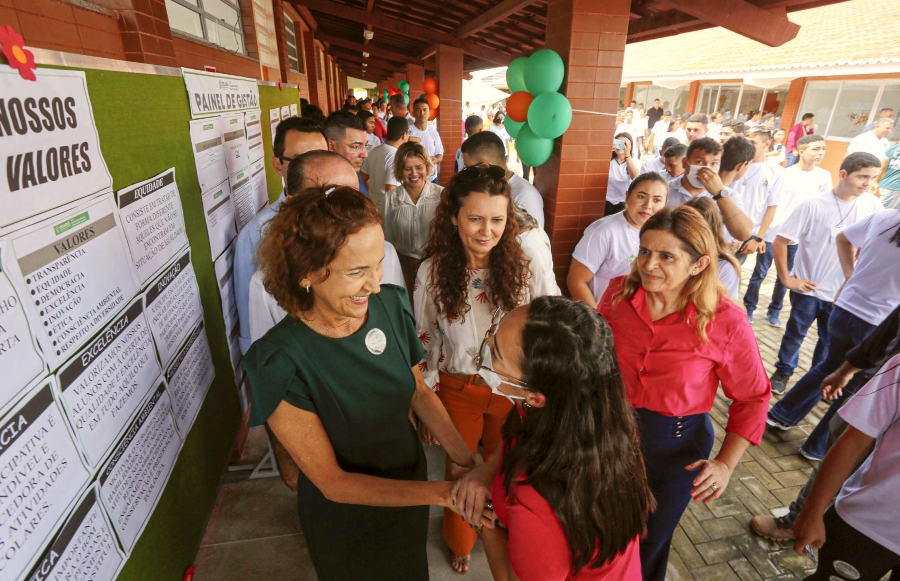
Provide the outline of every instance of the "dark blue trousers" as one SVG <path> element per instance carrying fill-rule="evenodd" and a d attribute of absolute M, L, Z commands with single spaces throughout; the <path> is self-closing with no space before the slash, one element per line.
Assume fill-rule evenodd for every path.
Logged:
<path fill-rule="evenodd" d="M 708 414 L 677 417 L 668 417 L 646 409 L 637 409 L 636 414 L 641 445 L 650 486 L 657 503 L 656 510 L 649 516 L 647 537 L 641 541 L 640 547 L 643 581 L 664 581 L 671 543 L 674 531 L 691 498 L 690 493 L 697 472 L 687 471 L 685 466 L 702 459 L 708 459 L 714 440 L 714 433 Z"/>

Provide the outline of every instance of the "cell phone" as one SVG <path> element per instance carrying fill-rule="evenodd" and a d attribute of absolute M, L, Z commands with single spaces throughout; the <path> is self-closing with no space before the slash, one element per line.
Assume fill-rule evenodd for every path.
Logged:
<path fill-rule="evenodd" d="M 625 141 L 620 139 L 614 139 L 614 148 L 618 150 L 623 150 L 624 152 L 625 146 Z"/>

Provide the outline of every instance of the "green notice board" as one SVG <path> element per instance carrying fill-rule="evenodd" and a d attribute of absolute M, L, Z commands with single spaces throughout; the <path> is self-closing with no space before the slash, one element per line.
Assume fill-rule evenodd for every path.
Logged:
<path fill-rule="evenodd" d="M 93 110 L 101 142 L 101 149 L 113 179 L 114 191 L 174 167 L 203 308 L 216 375 L 197 418 L 185 441 L 172 474 L 158 504 L 119 578 L 123 580 L 179 580 L 193 560 L 218 491 L 220 477 L 226 465 L 240 422 L 241 412 L 226 340 L 221 304 L 215 278 L 189 132 L 190 112 L 183 77 L 86 69 L 79 69 L 85 71 Z M 259 86 L 269 199 L 276 200 L 282 189 L 280 178 L 271 166 L 272 140 L 267 111 L 299 102 L 297 90 L 287 87 Z"/>

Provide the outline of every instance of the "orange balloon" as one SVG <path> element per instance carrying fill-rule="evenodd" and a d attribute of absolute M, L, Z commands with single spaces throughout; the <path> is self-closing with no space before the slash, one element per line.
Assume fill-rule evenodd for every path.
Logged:
<path fill-rule="evenodd" d="M 435 110 L 439 107 L 440 103 L 440 99 L 436 94 L 432 93 L 428 93 L 425 97 L 426 101 L 428 101 L 429 106 L 431 110 Z"/>
<path fill-rule="evenodd" d="M 427 94 L 432 93 L 436 94 L 438 91 L 438 84 L 435 78 L 427 78 L 423 81 L 422 88 L 423 92 Z"/>
<path fill-rule="evenodd" d="M 520 91 L 512 94 L 507 101 L 507 113 L 508 117 L 517 122 L 526 122 L 528 117 L 528 110 L 534 98 L 528 91 Z"/>
<path fill-rule="evenodd" d="M 438 115 L 438 110 L 439 109 L 435 108 L 434 109 L 430 109 L 428 120 L 429 121 L 433 121 Z"/>

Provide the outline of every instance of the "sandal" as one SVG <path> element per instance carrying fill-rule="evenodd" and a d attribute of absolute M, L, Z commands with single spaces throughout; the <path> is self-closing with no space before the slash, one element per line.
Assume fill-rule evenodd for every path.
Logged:
<path fill-rule="evenodd" d="M 450 555 L 450 564 L 452 569 L 459 574 L 464 574 L 469 571 L 471 556 L 469 555 L 455 555 L 451 550 Z"/>

